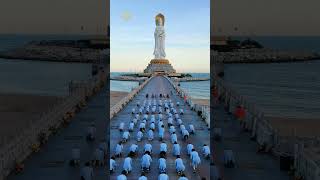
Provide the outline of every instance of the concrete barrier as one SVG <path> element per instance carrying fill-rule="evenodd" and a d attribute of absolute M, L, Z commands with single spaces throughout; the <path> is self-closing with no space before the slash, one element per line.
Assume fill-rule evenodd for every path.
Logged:
<path fill-rule="evenodd" d="M 174 88 L 180 96 L 181 98 L 185 99 L 186 102 L 189 106 L 190 104 L 191 109 L 199 113 L 202 118 L 206 123 L 209 128 L 210 128 L 210 106 L 202 105 L 197 104 L 193 103 L 191 96 L 190 96 L 182 89 L 172 80 L 168 77 L 166 77 L 166 78 Z"/>
<path fill-rule="evenodd" d="M 119 112 L 126 106 L 128 102 L 129 102 L 140 92 L 153 77 L 146 79 L 143 83 L 134 89 L 125 97 L 120 100 L 117 104 L 110 108 L 110 120 Z"/>

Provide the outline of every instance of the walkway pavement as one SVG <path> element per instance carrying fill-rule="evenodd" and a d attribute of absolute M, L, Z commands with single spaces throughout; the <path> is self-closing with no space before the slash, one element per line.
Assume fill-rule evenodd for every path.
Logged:
<path fill-rule="evenodd" d="M 181 157 L 183 160 L 186 167 L 185 174 L 189 180 L 195 180 L 204 177 L 208 180 L 210 179 L 210 160 L 205 160 L 201 153 L 201 150 L 204 143 L 209 145 L 210 137 L 209 131 L 204 121 L 202 121 L 196 112 L 190 110 L 190 107 L 185 104 L 182 98 L 181 98 L 175 94 L 169 98 L 175 103 L 180 101 L 180 108 L 183 108 L 185 113 L 180 117 L 187 128 L 191 122 L 195 127 L 196 131 L 196 135 L 191 135 L 187 142 L 191 142 L 199 153 L 201 160 L 201 166 L 196 173 L 193 173 L 189 158 L 187 155 L 186 150 L 187 143 L 182 139 L 182 135 L 178 131 L 178 142 L 181 147 Z M 144 95 L 154 93 L 170 94 L 170 90 L 174 92 L 173 88 L 165 78 L 161 77 L 154 77 L 138 95 L 121 111 L 111 120 L 110 131 L 111 138 L 110 147 L 111 156 L 114 154 L 116 145 L 122 138 L 122 133 L 120 133 L 118 129 L 120 122 L 124 122 L 126 131 L 128 128 L 129 122 L 133 119 L 133 115 L 131 115 L 132 108 L 136 108 L 138 100 L 141 104 L 146 98 Z M 121 173 L 123 164 L 124 158 L 129 152 L 129 148 L 132 143 L 136 143 L 139 147 L 137 158 L 133 158 L 133 171 L 127 176 L 129 180 L 139 179 L 141 173 L 140 160 L 143 154 L 143 148 L 146 143 L 151 143 L 153 150 L 151 169 L 147 176 L 151 180 L 156 180 L 159 174 L 158 165 L 158 159 L 160 143 L 157 137 L 158 133 L 158 128 L 156 128 L 155 135 L 155 139 L 152 141 L 147 141 L 145 133 L 142 142 L 136 142 L 136 135 L 138 127 L 137 126 L 132 134 L 131 132 L 131 138 L 128 142 L 124 144 L 124 156 L 116 159 L 118 167 L 114 173 L 112 174 L 110 179 L 115 179 Z M 168 146 L 167 159 L 167 173 L 171 179 L 179 179 L 175 171 L 175 166 L 174 162 L 176 158 L 172 154 L 172 144 L 170 141 L 170 136 L 167 125 L 167 116 L 164 114 L 165 136 L 164 140 Z M 176 129 L 179 130 L 179 128 L 176 124 Z"/>
<path fill-rule="evenodd" d="M 255 141 L 250 140 L 250 133 L 242 130 L 238 121 L 225 111 L 222 105 L 219 105 L 213 110 L 215 122 L 215 128 L 222 128 L 222 140 L 218 142 L 216 140 L 214 143 L 214 161 L 219 169 L 221 174 L 225 180 L 288 180 L 290 179 L 286 172 L 280 171 L 280 167 L 279 160 L 269 154 L 262 154 L 256 152 L 258 147 Z M 235 156 L 236 166 L 235 168 L 225 168 L 224 166 L 223 151 L 228 149 L 233 150 L 234 156 Z"/>

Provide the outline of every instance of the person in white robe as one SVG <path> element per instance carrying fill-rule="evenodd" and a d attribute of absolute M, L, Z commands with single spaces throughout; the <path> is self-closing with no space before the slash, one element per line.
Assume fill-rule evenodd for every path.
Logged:
<path fill-rule="evenodd" d="M 174 126 L 170 126 L 169 130 L 170 134 L 172 134 L 176 131 Z"/>
<path fill-rule="evenodd" d="M 132 132 L 134 128 L 134 122 L 132 120 L 129 124 L 129 129 L 128 127 L 130 133 L 131 132 Z"/>
<path fill-rule="evenodd" d="M 143 136 L 143 135 L 142 131 L 138 131 L 137 136 L 137 141 L 140 142 L 142 140 Z"/>
<path fill-rule="evenodd" d="M 175 160 L 176 172 L 179 174 L 183 173 L 185 170 L 185 166 L 182 159 L 181 160 L 180 156 L 177 156 L 177 159 Z"/>
<path fill-rule="evenodd" d="M 187 146 L 187 153 L 190 157 L 192 150 L 193 148 L 194 150 L 194 148 L 193 144 L 189 143 Z"/>
<path fill-rule="evenodd" d="M 145 123 L 143 122 L 141 123 L 140 123 L 139 127 L 140 131 L 144 132 L 145 130 Z"/>
<path fill-rule="evenodd" d="M 171 141 L 172 143 L 177 142 L 177 136 L 174 131 L 171 136 Z"/>
<path fill-rule="evenodd" d="M 200 156 L 199 156 L 198 152 L 194 151 L 196 150 L 194 148 L 191 153 L 191 157 L 190 155 L 191 159 L 192 162 L 191 162 L 194 172 L 196 170 L 198 166 L 201 162 Z"/>
<path fill-rule="evenodd" d="M 155 125 L 153 121 L 150 125 L 150 129 L 154 131 L 155 129 Z"/>
<path fill-rule="evenodd" d="M 122 171 L 122 175 L 121 173 L 118 177 L 117 175 L 117 180 L 127 180 L 126 173 L 126 171 Z"/>
<path fill-rule="evenodd" d="M 160 145 L 160 155 L 162 153 L 166 154 L 167 150 L 167 144 L 164 142 L 163 141 Z"/>
<path fill-rule="evenodd" d="M 190 123 L 189 128 L 191 134 L 195 134 L 195 129 L 193 125 L 191 124 Z"/>
<path fill-rule="evenodd" d="M 145 169 L 150 170 L 150 168 L 152 160 L 151 156 L 146 152 L 142 157 L 141 160 L 141 167 L 143 171 Z"/>
<path fill-rule="evenodd" d="M 145 144 L 144 149 L 145 154 L 147 152 L 149 152 L 151 155 L 152 151 L 152 145 L 148 143 L 149 144 Z"/>
<path fill-rule="evenodd" d="M 208 159 L 210 158 L 210 149 L 208 145 L 204 144 L 202 150 L 203 155 Z"/>
<path fill-rule="evenodd" d="M 151 128 L 148 132 L 148 140 L 151 141 L 154 139 L 154 133 L 152 129 Z"/>
<path fill-rule="evenodd" d="M 166 159 L 164 158 L 160 158 L 159 161 L 159 171 L 162 172 L 166 172 Z"/>
<path fill-rule="evenodd" d="M 119 130 L 120 132 L 123 131 L 124 127 L 124 123 L 122 121 L 119 125 Z"/>
<path fill-rule="evenodd" d="M 116 146 L 115 153 L 116 156 L 118 157 L 122 156 L 122 154 L 123 146 L 121 140 Z"/>
<path fill-rule="evenodd" d="M 177 156 L 181 154 L 181 150 L 180 145 L 176 142 L 174 142 L 173 146 L 173 150 L 172 151 L 174 156 Z"/>
<path fill-rule="evenodd" d="M 128 156 L 129 157 L 127 157 L 124 159 L 123 170 L 125 170 L 127 174 L 131 172 L 132 170 L 132 158 Z"/>
<path fill-rule="evenodd" d="M 179 110 L 180 115 L 183 115 L 184 114 L 184 110 L 182 109 Z"/>
<path fill-rule="evenodd" d="M 169 176 L 164 172 L 162 173 L 158 176 L 158 180 L 169 180 Z"/>
<path fill-rule="evenodd" d="M 138 148 L 138 145 L 136 144 L 132 144 L 129 149 L 129 153 L 130 157 L 135 156 Z"/>
<path fill-rule="evenodd" d="M 147 177 L 146 177 L 144 172 L 142 172 L 141 175 L 138 180 L 148 180 Z"/>
<path fill-rule="evenodd" d="M 109 161 L 110 165 L 109 164 L 110 173 L 113 173 L 115 170 L 117 166 L 117 164 L 115 160 L 115 158 L 113 155 L 110 159 L 110 163 Z"/>
<path fill-rule="evenodd" d="M 159 129 L 158 135 L 159 135 L 160 140 L 161 142 L 164 137 L 164 133 L 165 129 L 164 130 L 164 125 L 162 125 Z"/>
<path fill-rule="evenodd" d="M 188 130 L 184 129 L 182 132 L 182 133 L 184 140 L 187 140 L 189 138 L 189 134 Z"/>
<path fill-rule="evenodd" d="M 130 137 L 130 133 L 127 131 L 126 130 L 123 134 L 122 139 L 123 137 L 123 142 L 127 142 Z"/>

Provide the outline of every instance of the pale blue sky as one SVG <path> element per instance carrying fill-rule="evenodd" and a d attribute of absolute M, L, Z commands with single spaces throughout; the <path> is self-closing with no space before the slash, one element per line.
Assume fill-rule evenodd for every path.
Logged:
<path fill-rule="evenodd" d="M 210 58 L 210 0 L 118 0 L 111 0 L 110 2 L 111 46 L 111 71 L 118 71 L 140 72 L 145 68 L 150 60 L 154 58 L 153 54 L 154 42 L 154 35 L 155 23 L 154 18 L 159 12 L 165 15 L 166 45 L 166 57 L 178 72 L 209 72 Z M 127 21 L 123 18 L 123 14 L 127 14 L 131 14 L 131 18 Z"/>

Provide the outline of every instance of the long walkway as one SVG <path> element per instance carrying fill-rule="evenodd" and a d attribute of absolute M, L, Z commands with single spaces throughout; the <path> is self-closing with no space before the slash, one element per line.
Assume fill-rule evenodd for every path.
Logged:
<path fill-rule="evenodd" d="M 75 180 L 80 179 L 80 170 L 84 163 L 92 159 L 93 153 L 101 141 L 106 142 L 106 137 L 107 119 L 106 115 L 107 105 L 107 95 L 106 97 L 107 88 L 106 86 L 103 90 L 89 101 L 87 106 L 78 113 L 71 122 L 69 126 L 61 130 L 55 135 L 50 137 L 48 142 L 45 146 L 41 148 L 40 152 L 31 155 L 31 157 L 26 160 L 24 171 L 19 175 L 11 174 L 8 178 L 8 180 Z M 71 158 L 71 149 L 77 146 L 80 150 L 81 167 L 73 167 L 68 164 Z M 96 134 L 96 142 L 86 142 L 86 134 L 88 126 L 92 125 L 94 123 L 97 129 Z M 94 168 L 94 180 L 107 180 L 107 172 L 105 167 Z"/>
<path fill-rule="evenodd" d="M 222 105 L 219 105 L 213 109 L 215 128 L 221 128 L 222 136 L 221 141 L 214 141 L 214 160 L 215 164 L 218 168 L 223 179 L 230 180 L 288 180 L 290 179 L 287 173 L 280 170 L 279 160 L 269 154 L 265 154 L 257 153 L 257 149 L 258 147 L 255 141 L 250 140 L 250 133 L 243 131 L 239 123 L 232 115 L 227 113 Z M 235 163 L 235 168 L 224 168 L 224 150 L 232 150 L 234 155 Z"/>
<path fill-rule="evenodd" d="M 153 94 L 151 93 L 160 94 L 170 94 L 171 90 L 174 94 L 169 96 L 177 109 L 183 108 L 185 114 L 180 116 L 185 126 L 188 127 L 189 123 L 195 125 L 196 135 L 190 135 L 189 140 L 184 141 L 181 134 L 179 132 L 179 127 L 175 124 L 178 137 L 178 142 L 181 147 L 181 157 L 186 168 L 185 173 L 186 176 L 189 180 L 194 179 L 201 179 L 203 178 L 210 179 L 210 160 L 206 160 L 202 155 L 202 146 L 205 144 L 209 145 L 209 141 L 210 136 L 208 128 L 204 121 L 203 122 L 196 112 L 192 111 L 188 105 L 177 95 L 168 80 L 160 76 L 158 76 L 153 78 L 137 96 L 121 111 L 110 121 L 110 133 L 111 137 L 110 148 L 111 155 L 114 155 L 116 145 L 122 138 L 122 134 L 118 129 L 119 125 L 121 122 L 125 123 L 125 130 L 128 130 L 129 122 L 133 119 L 133 115 L 131 114 L 132 108 L 137 108 L 137 102 L 143 103 L 142 102 L 147 99 L 145 94 Z M 158 131 L 157 124 L 156 122 L 155 138 L 151 141 L 147 140 L 145 132 L 144 137 L 140 142 L 136 142 L 136 135 L 138 131 L 137 125 L 131 134 L 131 138 L 124 145 L 124 156 L 116 159 L 118 166 L 114 173 L 111 175 L 111 179 L 115 179 L 121 173 L 125 156 L 129 153 L 129 148 L 131 144 L 135 143 L 139 146 L 138 150 L 138 154 L 133 160 L 133 171 L 126 177 L 133 180 L 139 178 L 141 174 L 141 169 L 140 164 L 143 153 L 143 148 L 146 143 L 150 143 L 152 146 L 152 158 L 151 169 L 147 175 L 148 179 L 153 180 L 157 179 L 159 174 L 158 163 L 160 148 L 160 142 L 158 138 Z M 170 141 L 170 134 L 167 125 L 168 116 L 164 114 L 163 118 L 165 127 L 165 131 L 164 142 L 168 145 L 167 160 L 166 158 L 167 166 L 167 173 L 171 179 L 178 179 L 177 173 L 175 171 L 175 158 L 172 154 L 172 144 Z M 201 159 L 201 165 L 194 174 L 190 164 L 191 162 L 187 153 L 186 147 L 188 143 L 192 143 L 194 146 L 196 151 L 198 151 Z M 149 97 L 148 99 L 157 100 L 160 98 L 153 98 Z M 181 103 L 179 107 L 176 106 L 177 102 Z M 166 98 L 162 98 L 163 102 Z M 138 123 L 143 120 L 139 120 Z"/>

